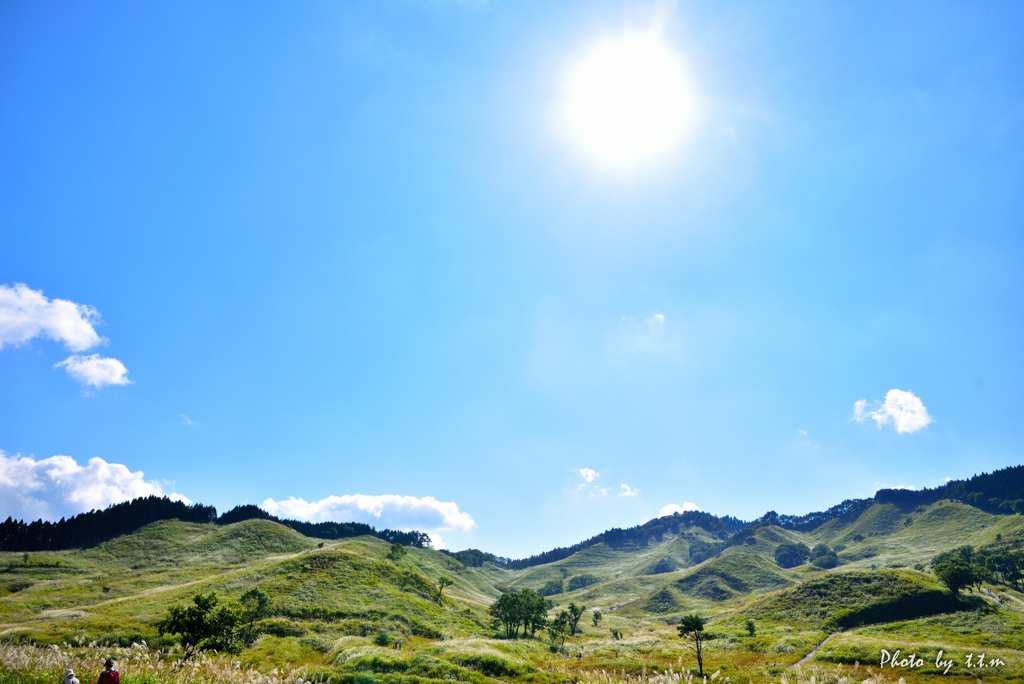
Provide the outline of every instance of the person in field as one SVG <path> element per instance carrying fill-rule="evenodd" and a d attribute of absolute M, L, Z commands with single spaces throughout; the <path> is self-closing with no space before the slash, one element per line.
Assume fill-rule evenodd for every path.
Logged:
<path fill-rule="evenodd" d="M 80 684 L 79 680 L 74 675 L 73 669 L 69 668 L 66 671 L 64 679 L 62 680 L 62 684 Z"/>
<path fill-rule="evenodd" d="M 100 674 L 96 684 L 120 684 L 120 679 L 118 671 L 114 669 L 114 661 L 112 658 L 108 658 L 105 662 L 105 669 Z"/>

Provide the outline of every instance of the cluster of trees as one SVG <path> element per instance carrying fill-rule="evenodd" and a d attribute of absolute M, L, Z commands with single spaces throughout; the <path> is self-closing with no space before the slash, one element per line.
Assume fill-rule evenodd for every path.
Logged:
<path fill-rule="evenodd" d="M 824 569 L 830 569 L 838 566 L 840 562 L 837 553 L 838 547 L 831 549 L 826 544 L 818 544 L 813 549 L 802 543 L 784 543 L 777 547 L 774 554 L 776 564 L 783 568 L 790 568 L 798 566 L 809 560 L 817 567 Z"/>
<path fill-rule="evenodd" d="M 503 628 L 506 638 L 514 639 L 520 636 L 534 636 L 538 628 L 546 629 L 553 644 L 560 639 L 563 645 L 566 637 L 575 635 L 579 629 L 579 623 L 586 609 L 585 605 L 571 602 L 552 619 L 547 620 L 548 603 L 544 596 L 531 589 L 523 589 L 518 591 L 505 593 L 491 605 L 489 611 L 494 620 L 495 629 Z M 595 610 L 592 616 L 593 623 L 596 627 L 603 617 L 600 612 Z"/>
<path fill-rule="evenodd" d="M 982 583 L 988 581 L 998 581 L 1013 586 L 1019 590 L 1024 576 L 1024 551 L 1016 550 L 999 544 L 976 550 L 968 545 L 936 555 L 931 564 L 933 571 L 954 597 L 958 597 L 961 590 L 972 587 L 980 588 Z"/>
<path fill-rule="evenodd" d="M 29 523 L 9 517 L 0 526 L 0 551 L 22 552 L 59 550 L 92 545 L 123 534 L 131 533 L 144 526 L 161 520 L 178 519 L 186 522 L 228 524 L 251 519 L 266 519 L 285 525 L 306 536 L 327 539 L 337 539 L 368 535 L 374 536 L 394 544 L 424 548 L 430 546 L 429 535 L 418 531 L 379 530 L 362 523 L 340 523 L 332 522 L 310 523 L 296 520 L 280 519 L 253 505 L 238 506 L 218 517 L 216 507 L 199 504 L 187 504 L 164 497 L 148 496 L 112 505 L 101 511 L 94 510 L 55 522 L 39 520 Z"/>
<path fill-rule="evenodd" d="M 772 525 L 795 531 L 811 531 L 832 520 L 838 519 L 843 522 L 852 521 L 872 505 L 890 503 L 906 511 L 944 499 L 960 501 L 995 514 L 1024 514 L 1024 466 L 1015 466 L 988 473 L 983 473 L 966 480 L 955 480 L 933 489 L 912 490 L 904 489 L 880 489 L 873 498 L 861 499 L 849 499 L 824 511 L 812 512 L 801 516 L 781 515 L 771 510 L 753 522 L 750 526 Z"/>
<path fill-rule="evenodd" d="M 189 522 L 206 523 L 214 521 L 218 515 L 215 507 L 198 504 L 188 505 L 180 501 L 173 501 L 166 497 L 149 496 L 111 505 L 102 511 L 94 510 L 55 522 L 40 520 L 28 523 L 8 517 L 0 526 L 0 550 L 18 552 L 59 550 L 95 544 L 120 535 L 132 532 L 148 524 L 162 520 L 177 519 Z"/>
<path fill-rule="evenodd" d="M 521 628 L 523 634 L 533 636 L 537 628 L 546 626 L 547 599 L 531 589 L 523 589 L 516 592 L 509 592 L 501 595 L 497 601 L 491 605 L 489 611 L 498 626 L 504 627 L 506 638 L 519 638 Z"/>
<path fill-rule="evenodd" d="M 266 519 L 290 527 L 304 536 L 325 539 L 339 539 L 367 535 L 374 536 L 390 543 L 427 549 L 430 545 L 429 535 L 418 531 L 378 530 L 367 524 L 352 522 L 347 523 L 329 522 L 312 523 L 290 519 L 280 519 L 252 504 L 236 507 L 219 517 L 215 522 L 220 525 L 229 524 L 251 519 Z"/>
<path fill-rule="evenodd" d="M 817 528 L 829 521 L 837 519 L 846 522 L 854 520 L 876 502 L 872 499 L 848 499 L 824 511 L 812 512 L 802 516 L 786 515 L 780 515 L 774 511 L 770 511 L 752 523 L 752 527 L 757 526 L 772 525 L 795 531 L 809 531 Z"/>
<path fill-rule="evenodd" d="M 776 564 L 783 568 L 790 568 L 798 566 L 804 563 L 810 558 L 811 552 L 810 548 L 806 544 L 800 543 L 782 543 L 775 550 L 774 557 Z"/>
<path fill-rule="evenodd" d="M 873 502 L 880 503 L 892 503 L 906 511 L 921 505 L 929 505 L 943 499 L 960 501 L 994 514 L 1024 514 L 1024 466 L 1015 466 L 988 473 L 983 473 L 966 480 L 954 480 L 933 489 L 913 490 L 898 490 L 886 489 L 877 491 Z"/>
<path fill-rule="evenodd" d="M 165 617 L 155 624 L 160 635 L 180 635 L 185 662 L 201 650 L 213 650 L 237 654 L 243 646 L 251 646 L 257 637 L 257 622 L 270 614 L 271 600 L 268 594 L 255 588 L 242 595 L 237 604 L 222 604 L 215 592 L 194 594 L 191 606 L 185 605 L 172 606 Z"/>

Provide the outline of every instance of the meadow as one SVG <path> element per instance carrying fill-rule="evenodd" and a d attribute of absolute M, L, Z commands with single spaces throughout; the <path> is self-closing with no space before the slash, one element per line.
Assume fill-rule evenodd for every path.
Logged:
<path fill-rule="evenodd" d="M 641 544 L 593 544 L 556 561 L 513 570 L 488 561 L 475 566 L 429 548 L 406 547 L 397 557 L 389 543 L 373 537 L 318 541 L 268 519 L 223 525 L 164 520 L 88 548 L 0 556 L 0 672 L 5 683 L 59 682 L 65 667 L 97 675 L 104 658 L 115 657 L 125 683 L 220 682 L 337 682 L 347 684 L 413 684 L 519 682 L 526 684 L 688 682 L 698 680 L 695 657 L 675 627 L 685 614 L 702 614 L 712 635 L 704 654 L 706 679 L 721 682 L 955 682 L 1024 681 L 1024 594 L 1003 583 L 988 582 L 955 601 L 927 565 L 936 554 L 963 545 L 1020 544 L 1024 539 L 1024 516 L 993 515 L 961 503 L 942 501 L 907 512 L 885 503 L 872 506 L 855 519 L 803 533 L 768 525 L 731 536 L 684 524 L 662 530 Z M 179 636 L 160 635 L 155 625 L 174 606 L 187 605 L 196 592 L 215 592 L 227 604 L 255 586 L 271 597 L 271 611 L 257 625 L 258 639 L 236 654 L 208 652 L 184 661 Z M 541 627 L 531 638 L 505 639 L 487 611 L 501 595 L 525 589 L 545 592 L 549 619 L 571 604 L 585 606 L 577 633 L 559 638 Z M 826 570 L 808 563 L 782 568 L 772 555 L 783 544 L 827 545 L 841 561 Z M 438 601 L 439 578 L 452 581 Z"/>

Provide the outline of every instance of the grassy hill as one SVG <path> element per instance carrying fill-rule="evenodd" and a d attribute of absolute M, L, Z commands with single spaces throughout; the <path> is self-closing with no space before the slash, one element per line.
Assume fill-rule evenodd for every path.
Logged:
<path fill-rule="evenodd" d="M 682 615 L 695 612 L 705 616 L 714 635 L 709 662 L 735 681 L 766 681 L 775 678 L 834 630 L 845 629 L 815 655 L 820 663 L 869 663 L 893 643 L 944 645 L 949 649 L 990 647 L 1016 659 L 985 681 L 1024 676 L 1024 595 L 998 584 L 956 602 L 927 569 L 936 553 L 963 545 L 1024 544 L 1024 515 L 994 515 L 961 503 L 941 501 L 905 512 L 885 502 L 803 532 L 774 525 L 751 526 L 731 536 L 696 525 L 658 523 L 657 534 L 634 533 L 627 543 L 595 541 L 558 560 L 513 569 L 493 560 L 474 566 L 432 549 L 409 547 L 398 561 L 389 557 L 391 544 L 371 535 L 332 541 L 310 538 L 272 520 L 255 519 L 224 525 L 164 520 L 88 548 L 30 554 L 0 553 L 0 641 L 56 646 L 67 662 L 90 653 L 89 642 L 138 662 L 157 663 L 168 656 L 130 645 L 144 640 L 154 647 L 173 648 L 173 640 L 158 637 L 154 625 L 171 606 L 187 604 L 194 593 L 214 591 L 228 603 L 255 586 L 271 596 L 274 614 L 260 624 L 261 638 L 227 668 L 257 668 L 354 684 L 423 684 L 458 681 L 480 684 L 494 680 L 552 683 L 603 669 L 641 679 L 654 672 L 693 664 L 674 627 Z M 571 602 L 587 607 L 578 631 L 560 650 L 541 630 L 534 639 L 512 641 L 499 638 L 487 609 L 503 592 L 525 589 L 546 590 L 551 617 Z M 839 567 L 825 570 L 807 563 L 786 569 L 775 563 L 775 550 L 782 544 L 824 545 L 838 553 Z M 10 651 L 9 659 L 37 652 L 59 669 L 52 651 Z M 373 643 L 382 634 L 405 645 L 402 651 Z M 438 578 L 453 579 L 438 602 Z M 943 675 L 910 673 L 908 682 Z M 754 621 L 756 635 L 747 633 L 746 621 Z"/>

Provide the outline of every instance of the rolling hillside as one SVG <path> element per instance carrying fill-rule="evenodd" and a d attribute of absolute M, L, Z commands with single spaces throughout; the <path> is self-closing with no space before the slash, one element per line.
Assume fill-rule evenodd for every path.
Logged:
<path fill-rule="evenodd" d="M 390 672 L 394 683 L 436 679 L 483 682 L 487 676 L 543 682 L 560 680 L 568 656 L 575 653 L 572 667 L 644 672 L 651 667 L 679 666 L 688 653 L 672 627 L 687 613 L 703 614 L 734 674 L 793 664 L 832 631 L 847 630 L 815 655 L 821 662 L 850 663 L 878 651 L 893 634 L 912 643 L 919 632 L 954 648 L 979 642 L 963 624 L 984 624 L 992 644 L 1018 658 L 1006 675 L 1024 675 L 1024 641 L 1016 631 L 1024 622 L 1024 595 L 1006 583 L 985 583 L 984 589 L 956 600 L 929 570 L 935 554 L 961 547 L 1019 549 L 1024 545 L 1024 516 L 991 513 L 965 503 L 943 499 L 905 510 L 893 503 L 872 503 L 827 519 L 807 530 L 794 525 L 716 523 L 712 516 L 676 515 L 597 537 L 563 551 L 516 563 L 483 553 L 453 554 L 408 545 L 397 555 L 388 541 L 371 535 L 338 539 L 313 539 L 280 522 L 259 516 L 228 524 L 162 520 L 85 548 L 0 555 L 0 641 L 85 648 L 89 642 L 122 649 L 144 641 L 155 647 L 174 648 L 175 639 L 158 636 L 155 624 L 174 605 L 186 605 L 196 592 L 214 592 L 228 604 L 255 586 L 271 596 L 272 614 L 259 624 L 260 639 L 240 656 L 245 667 L 325 668 L 323 676 L 349 677 L 359 672 Z M 550 618 L 571 604 L 586 606 L 583 619 L 562 650 L 540 630 L 532 640 L 502 640 L 487 610 L 503 593 L 533 590 L 547 597 Z M 815 566 L 813 557 L 784 568 L 778 553 L 794 546 L 833 559 L 835 567 Z M 372 642 L 401 640 L 412 650 L 400 657 Z M 452 580 L 441 593 L 440 577 Z"/>

